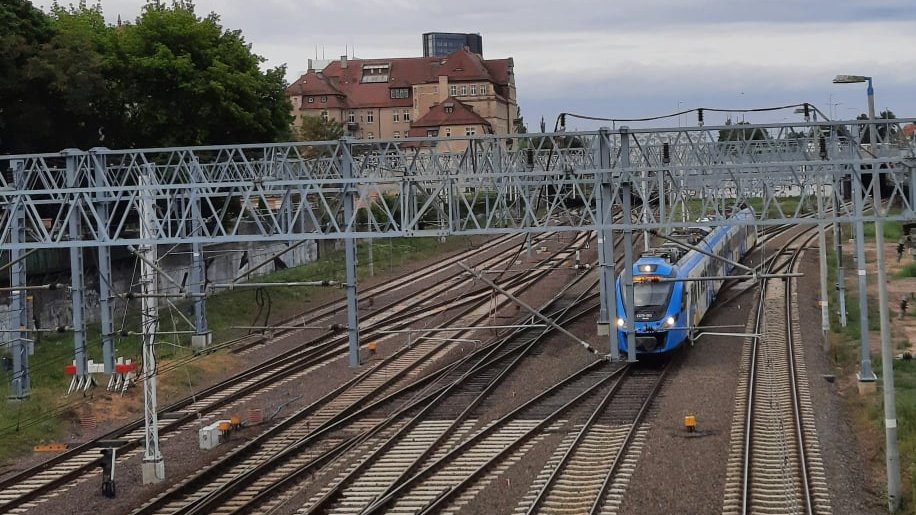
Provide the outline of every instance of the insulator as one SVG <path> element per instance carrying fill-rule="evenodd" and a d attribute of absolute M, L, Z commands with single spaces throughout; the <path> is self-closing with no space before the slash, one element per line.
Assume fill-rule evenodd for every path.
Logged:
<path fill-rule="evenodd" d="M 819 144 L 820 156 L 822 160 L 826 160 L 828 155 L 826 141 L 826 139 L 822 133 L 819 137 Z"/>
<path fill-rule="evenodd" d="M 662 152 L 662 159 L 663 163 L 667 164 L 670 163 L 670 146 L 668 142 L 664 142 L 666 143 L 663 143 Z"/>
<path fill-rule="evenodd" d="M 704 121 L 703 108 L 698 108 L 697 112 L 698 114 L 698 123 L 699 127 L 704 125 Z"/>

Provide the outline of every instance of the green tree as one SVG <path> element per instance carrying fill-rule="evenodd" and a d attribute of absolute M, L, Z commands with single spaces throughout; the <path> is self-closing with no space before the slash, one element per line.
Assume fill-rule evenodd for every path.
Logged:
<path fill-rule="evenodd" d="M 319 117 L 304 115 L 295 135 L 302 141 L 327 141 L 340 139 L 344 134 L 344 130 L 342 124 L 332 119 L 326 119 Z"/>
<path fill-rule="evenodd" d="M 898 134 L 898 127 L 895 125 L 877 123 L 876 127 L 879 142 L 888 143 L 895 141 Z M 877 119 L 885 120 L 896 119 L 896 115 L 888 108 L 878 114 Z M 863 127 L 863 132 L 860 138 L 860 143 L 867 144 L 871 142 L 870 130 Z M 862 121 L 867 121 L 869 118 L 867 114 L 863 113 L 858 115 L 856 119 Z"/>
<path fill-rule="evenodd" d="M 42 45 L 27 66 L 27 73 L 41 82 L 54 100 L 49 108 L 50 121 L 55 128 L 52 146 L 44 150 L 56 150 L 68 147 L 87 148 L 108 144 L 106 133 L 115 130 L 124 110 L 118 100 L 122 97 L 119 81 L 113 79 L 110 59 L 113 43 L 114 29 L 106 24 L 99 4 L 88 6 L 84 0 L 76 6 L 62 7 L 55 1 L 51 8 L 50 19 L 53 34 L 50 40 Z"/>
<path fill-rule="evenodd" d="M 735 123 L 735 128 L 725 129 L 719 131 L 718 141 L 722 142 L 729 141 L 766 140 L 768 137 L 766 130 L 757 128 L 749 129 L 740 126 L 751 125 L 749 122 L 743 121 Z M 731 120 L 727 120 L 725 125 L 732 126 Z"/>
<path fill-rule="evenodd" d="M 239 31 L 224 31 L 215 12 L 202 19 L 195 13 L 193 1 L 177 0 L 166 6 L 162 1 L 150 0 L 135 24 L 126 25 L 116 32 L 114 55 L 115 73 L 126 85 L 124 109 L 128 120 L 123 141 L 130 146 L 172 146 L 265 142 L 289 139 L 290 109 L 285 93 L 285 66 L 261 72 L 258 66 L 265 60 L 253 53 Z"/>
<path fill-rule="evenodd" d="M 51 38 L 52 32 L 49 18 L 26 0 L 0 0 L 0 54 L 0 153 L 37 151 L 45 143 L 51 132 L 47 111 L 51 99 L 39 80 L 29 76 L 26 69 L 28 63 L 36 54 L 40 46 Z"/>

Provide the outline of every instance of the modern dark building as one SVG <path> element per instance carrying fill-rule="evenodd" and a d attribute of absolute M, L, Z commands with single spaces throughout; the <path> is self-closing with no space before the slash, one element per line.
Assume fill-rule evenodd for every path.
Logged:
<path fill-rule="evenodd" d="M 423 34 L 423 52 L 424 57 L 448 56 L 456 51 L 467 47 L 469 51 L 482 56 L 482 39 L 480 34 L 466 33 L 454 33 L 432 32 Z"/>

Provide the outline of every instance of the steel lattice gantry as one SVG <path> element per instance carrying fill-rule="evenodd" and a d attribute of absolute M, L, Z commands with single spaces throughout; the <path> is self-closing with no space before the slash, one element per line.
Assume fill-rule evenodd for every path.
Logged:
<path fill-rule="evenodd" d="M 667 231 L 696 224 L 721 225 L 730 211 L 748 204 L 757 209 L 759 225 L 853 223 L 913 219 L 916 184 L 916 141 L 902 130 L 914 119 L 868 122 L 826 122 L 657 129 L 608 129 L 586 132 L 455 138 L 316 142 L 133 150 L 70 150 L 59 153 L 0 157 L 0 250 L 10 257 L 10 308 L 8 342 L 14 363 L 11 396 L 27 397 L 29 333 L 24 315 L 26 276 L 23 256 L 35 249 L 72 248 L 71 262 L 81 267 L 80 249 L 98 248 L 100 274 L 110 274 L 109 249 L 128 246 L 139 256 L 154 255 L 156 246 L 190 244 L 197 259 L 188 296 L 200 300 L 205 280 L 200 254 L 204 245 L 253 241 L 297 242 L 318 239 L 346 239 L 351 364 L 358 364 L 354 239 L 359 238 L 463 235 L 560 231 L 599 231 L 602 308 L 598 323 L 606 325 L 615 311 L 612 233 L 648 230 Z M 110 277 L 101 277 L 104 360 L 112 366 Z M 154 305 L 144 304 L 144 342 L 151 346 L 156 325 Z M 81 307 L 82 270 L 73 270 L 74 308 Z M 194 303 L 198 336 L 208 333 L 201 302 Z M 154 274 L 144 275 L 143 294 L 154 295 Z M 148 460 L 160 465 L 157 446 Z M 144 360 L 153 360 L 153 349 L 145 349 Z M 79 346 L 74 354 L 85 360 L 85 349 Z M 864 282 L 864 259 L 860 259 L 859 275 Z M 886 203 L 895 207 L 888 213 L 879 208 Z M 864 238 L 857 229 L 858 248 Z M 631 244 L 625 250 L 632 261 Z"/>
<path fill-rule="evenodd" d="M 596 206 L 602 180 L 614 185 L 606 209 L 616 211 L 622 207 L 621 186 L 629 184 L 635 197 L 649 198 L 664 190 L 666 209 L 645 211 L 636 225 L 640 228 L 686 227 L 699 218 L 718 218 L 735 206 L 750 202 L 761 205 L 759 224 L 806 223 L 800 212 L 814 197 L 817 181 L 855 183 L 864 174 L 865 199 L 870 196 L 872 166 L 882 175 L 890 201 L 902 206 L 902 214 L 888 214 L 887 219 L 902 219 L 913 209 L 909 196 L 914 145 L 913 138 L 878 144 L 874 153 L 848 134 L 863 130 L 864 125 L 823 124 L 743 126 L 745 131 L 767 131 L 767 139 L 718 142 L 719 130 L 733 130 L 733 126 L 659 130 L 626 130 L 440 140 L 351 141 L 116 151 L 101 149 L 50 154 L 0 157 L 0 201 L 6 206 L 0 218 L 1 250 L 194 243 L 209 244 L 249 241 L 293 241 L 325 239 L 594 230 L 602 224 Z M 155 204 L 155 221 L 142 238 L 138 214 L 147 193 Z M 900 128 L 911 120 L 881 120 L 879 132 L 902 135 Z M 352 192 L 356 208 L 345 218 L 342 193 Z M 12 235 L 21 220 L 27 238 L 17 242 Z M 835 214 L 844 222 L 856 217 L 851 207 Z M 73 234 L 71 223 L 75 218 L 81 226 L 82 234 Z M 612 228 L 623 229 L 627 225 L 616 221 Z M 817 136 L 801 136 L 816 130 Z"/>

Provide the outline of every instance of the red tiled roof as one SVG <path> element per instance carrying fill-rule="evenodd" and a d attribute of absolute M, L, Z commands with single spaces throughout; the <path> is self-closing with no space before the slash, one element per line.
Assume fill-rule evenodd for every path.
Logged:
<path fill-rule="evenodd" d="M 318 86 L 325 90 L 330 86 L 346 96 L 346 103 L 349 108 L 390 107 L 412 107 L 412 98 L 391 99 L 390 89 L 410 87 L 414 85 L 437 83 L 439 75 L 446 75 L 452 81 L 488 80 L 500 87 L 508 85 L 511 59 L 483 60 L 480 56 L 461 49 L 444 58 L 438 57 L 391 58 L 385 59 L 347 59 L 345 68 L 342 60 L 332 61 L 321 73 L 309 72 L 291 85 L 287 90 L 289 95 L 315 94 L 311 88 L 316 82 L 314 76 L 320 78 L 319 82 L 326 82 L 328 86 Z M 363 66 L 388 65 L 388 82 L 361 83 Z"/>
<path fill-rule="evenodd" d="M 463 80 L 493 80 L 493 78 L 484 64 L 483 60 L 480 56 L 461 49 L 451 54 L 441 61 L 439 75 L 447 75 L 450 79 L 458 81 Z"/>
<path fill-rule="evenodd" d="M 471 107 L 452 97 L 448 97 L 444 101 L 433 105 L 427 113 L 412 123 L 409 133 L 410 136 L 425 136 L 427 128 L 435 127 L 481 125 L 487 127 L 491 127 L 490 123 L 475 112 Z M 449 107 L 453 108 L 450 113 L 445 110 Z"/>
<path fill-rule="evenodd" d="M 343 95 L 343 92 L 336 88 L 326 76 L 319 72 L 310 71 L 303 75 L 287 88 L 288 93 L 294 95 L 316 96 L 327 95 Z"/>

